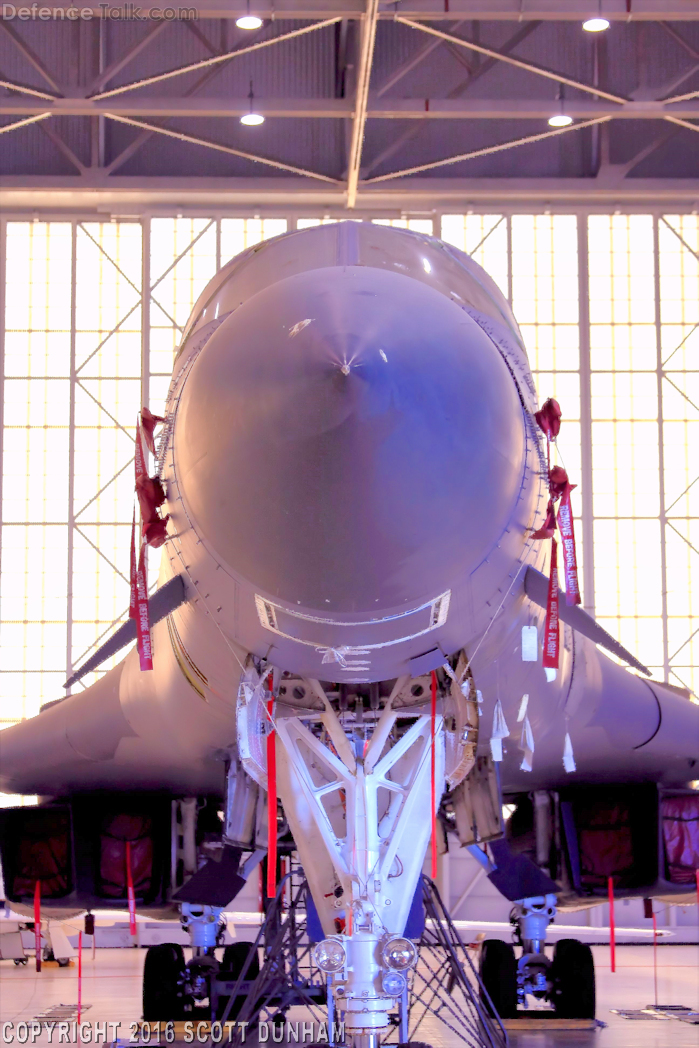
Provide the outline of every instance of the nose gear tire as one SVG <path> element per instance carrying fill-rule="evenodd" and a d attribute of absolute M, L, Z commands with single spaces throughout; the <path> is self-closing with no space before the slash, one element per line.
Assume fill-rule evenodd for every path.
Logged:
<path fill-rule="evenodd" d="M 562 939 L 555 944 L 552 971 L 553 986 L 552 999 L 557 1017 L 566 1018 L 594 1019 L 596 1009 L 594 964 L 591 950 L 589 946 L 573 939 Z"/>
<path fill-rule="evenodd" d="M 490 1015 L 495 1013 L 501 1018 L 515 1018 L 517 1013 L 517 968 L 513 945 L 496 939 L 486 939 L 482 945 L 480 959 L 480 978 L 491 1000 L 481 992 L 482 999 Z"/>
<path fill-rule="evenodd" d="M 176 1021 L 184 1018 L 184 1002 L 183 987 L 185 968 L 184 955 L 181 945 L 172 943 L 151 946 L 148 950 L 145 959 L 143 977 L 143 1017 L 145 1021 L 158 1022 Z"/>

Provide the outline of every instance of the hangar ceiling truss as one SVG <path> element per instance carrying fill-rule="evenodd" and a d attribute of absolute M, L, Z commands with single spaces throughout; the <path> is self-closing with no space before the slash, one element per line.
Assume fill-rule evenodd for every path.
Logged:
<path fill-rule="evenodd" d="M 580 29 L 590 5 L 582 2 L 438 0 L 318 0 L 251 3 L 264 25 L 251 33 L 234 26 L 245 5 L 198 1 L 189 6 L 165 9 L 145 2 L 131 18 L 127 7 L 89 5 L 83 9 L 95 17 L 70 21 L 67 2 L 54 5 L 51 20 L 0 20 L 0 132 L 14 136 L 0 171 L 0 199 L 9 207 L 60 200 L 59 193 L 108 202 L 132 192 L 141 203 L 201 202 L 202 197 L 273 207 L 293 196 L 300 205 L 358 208 L 426 209 L 456 199 L 694 200 L 698 196 L 699 8 L 692 0 L 604 0 L 599 9 L 613 23 L 607 33 L 590 35 Z M 250 109 L 249 83 L 254 85 L 255 108 L 267 118 L 263 128 L 241 127 L 237 120 Z M 573 119 L 570 126 L 547 130 L 546 119 L 560 110 Z"/>

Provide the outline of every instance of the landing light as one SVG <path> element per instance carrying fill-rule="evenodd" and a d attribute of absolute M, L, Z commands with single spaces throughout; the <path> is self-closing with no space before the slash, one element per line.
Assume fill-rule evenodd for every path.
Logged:
<path fill-rule="evenodd" d="M 327 974 L 333 974 L 339 972 L 344 968 L 346 961 L 346 954 L 343 946 L 338 940 L 332 939 L 324 939 L 315 946 L 313 951 L 313 955 L 315 962 L 320 970 Z"/>
<path fill-rule="evenodd" d="M 406 986 L 406 981 L 405 977 L 401 972 L 395 971 L 390 971 L 383 974 L 382 979 L 382 987 L 385 993 L 392 997 L 399 997 L 402 993 Z"/>
<path fill-rule="evenodd" d="M 609 28 L 610 24 L 608 20 L 602 17 L 594 17 L 589 19 L 588 19 L 582 24 L 582 28 L 586 31 L 592 33 L 605 31 Z"/>
<path fill-rule="evenodd" d="M 413 943 L 408 939 L 400 937 L 396 937 L 388 940 L 383 947 L 382 952 L 382 958 L 385 964 L 388 968 L 400 971 L 407 969 L 413 964 L 417 958 L 417 951 Z"/>
<path fill-rule="evenodd" d="M 553 127 L 565 127 L 573 123 L 573 118 L 566 114 L 560 113 L 552 116 L 548 119 L 548 124 Z"/>

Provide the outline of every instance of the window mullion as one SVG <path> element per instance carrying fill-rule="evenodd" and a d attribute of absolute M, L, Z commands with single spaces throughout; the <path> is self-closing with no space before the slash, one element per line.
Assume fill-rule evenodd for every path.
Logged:
<path fill-rule="evenodd" d="M 583 563 L 583 590 L 585 611 L 595 616 L 594 555 L 593 473 L 592 466 L 592 423 L 589 292 L 589 271 L 587 214 L 579 214 L 577 218 L 578 264 L 579 340 L 580 419 L 581 453 L 581 500 Z"/>

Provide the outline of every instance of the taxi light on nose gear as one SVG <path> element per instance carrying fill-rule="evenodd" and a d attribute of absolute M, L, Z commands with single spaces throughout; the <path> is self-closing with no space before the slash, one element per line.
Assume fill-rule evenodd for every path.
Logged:
<path fill-rule="evenodd" d="M 402 993 L 406 985 L 406 981 L 405 977 L 401 972 L 395 971 L 390 971 L 383 974 L 382 979 L 382 987 L 384 992 L 391 997 L 399 997 Z"/>
<path fill-rule="evenodd" d="M 332 939 L 325 939 L 318 943 L 313 950 L 313 955 L 315 962 L 320 970 L 327 974 L 333 974 L 342 970 L 346 961 L 346 956 L 344 948 L 339 941 Z"/>
<path fill-rule="evenodd" d="M 382 950 L 382 958 L 386 967 L 396 970 L 401 971 L 406 969 L 413 965 L 417 957 L 417 952 L 415 946 L 410 940 L 400 937 L 396 937 L 387 941 Z"/>

